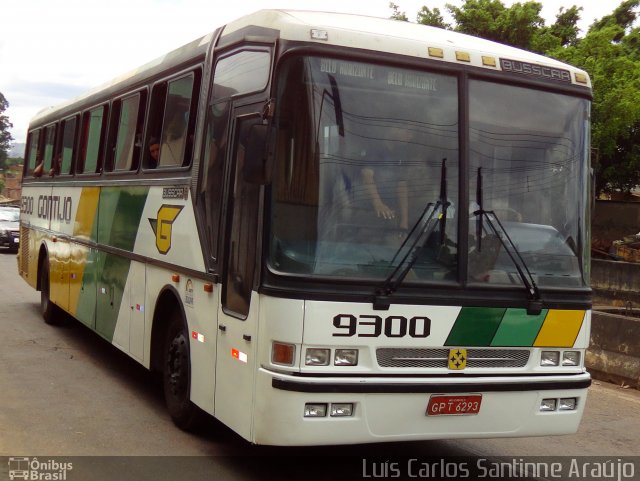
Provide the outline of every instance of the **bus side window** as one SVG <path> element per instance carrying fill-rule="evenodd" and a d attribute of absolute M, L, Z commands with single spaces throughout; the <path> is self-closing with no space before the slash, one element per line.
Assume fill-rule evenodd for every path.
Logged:
<path fill-rule="evenodd" d="M 94 173 L 99 172 L 101 157 L 102 145 L 104 134 L 106 119 L 106 106 L 101 106 L 84 113 L 83 118 L 83 134 L 81 152 L 80 173 Z"/>
<path fill-rule="evenodd" d="M 57 124 L 48 126 L 45 130 L 45 142 L 43 162 L 43 175 L 47 175 L 52 176 L 55 172 L 54 151 L 56 136 L 56 130 Z"/>
<path fill-rule="evenodd" d="M 36 176 L 35 168 L 38 166 L 41 160 L 40 153 L 40 148 L 39 144 L 40 138 L 40 129 L 29 132 L 28 147 L 26 155 L 27 159 L 27 165 L 26 174 Z"/>
<path fill-rule="evenodd" d="M 109 134 L 107 158 L 105 164 L 105 169 L 111 171 L 127 171 L 134 170 L 137 166 L 137 155 L 140 149 L 136 149 L 136 136 L 139 130 L 139 123 L 138 123 L 140 103 L 140 93 L 125 98 L 114 101 L 112 105 Z"/>
<path fill-rule="evenodd" d="M 147 140 L 146 168 L 165 167 L 178 167 L 190 165 L 193 148 L 193 139 L 200 82 L 200 71 L 198 70 L 180 78 L 154 86 L 150 119 L 156 125 L 150 125 L 148 130 L 149 136 Z M 160 146 L 159 158 L 157 162 L 151 155 L 148 148 L 158 142 Z M 162 125 L 157 125 L 158 119 L 162 119 Z"/>
<path fill-rule="evenodd" d="M 162 82 L 157 84 L 153 87 L 150 104 L 150 111 L 148 121 L 143 158 L 143 169 L 155 169 L 158 165 L 158 153 L 155 149 L 152 156 L 152 146 L 159 145 L 162 128 L 162 121 L 167 92 L 167 82 Z"/>
<path fill-rule="evenodd" d="M 60 148 L 61 161 L 60 172 L 61 175 L 66 175 L 71 173 L 71 168 L 73 163 L 75 150 L 75 143 L 77 134 L 78 116 L 74 116 L 67 119 L 62 122 L 61 132 L 62 138 Z"/>

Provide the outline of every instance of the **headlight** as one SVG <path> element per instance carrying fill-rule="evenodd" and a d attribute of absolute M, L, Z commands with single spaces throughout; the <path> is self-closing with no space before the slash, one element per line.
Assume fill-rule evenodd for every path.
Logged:
<path fill-rule="evenodd" d="M 577 398 L 573 397 L 575 398 L 562 398 L 559 400 L 558 409 L 561 410 L 575 410 L 577 406 Z"/>
<path fill-rule="evenodd" d="M 555 411 L 556 409 L 557 404 L 557 400 L 555 399 L 543 399 L 540 406 L 540 411 L 544 412 Z"/>
<path fill-rule="evenodd" d="M 540 366 L 559 366 L 559 361 L 560 355 L 559 351 L 541 351 L 541 357 Z"/>
<path fill-rule="evenodd" d="M 305 358 L 305 365 L 312 366 L 326 366 L 329 364 L 330 356 L 330 349 L 312 348 L 307 348 Z"/>
<path fill-rule="evenodd" d="M 306 403 L 304 411 L 304 417 L 325 417 L 327 414 L 327 403 Z"/>
<path fill-rule="evenodd" d="M 562 366 L 580 366 L 580 351 L 564 351 L 562 358 Z"/>
<path fill-rule="evenodd" d="M 336 349 L 334 359 L 334 365 L 339 366 L 354 366 L 358 364 L 358 349 Z"/>
<path fill-rule="evenodd" d="M 330 416 L 333 417 L 348 417 L 353 415 L 353 403 L 331 403 Z"/>

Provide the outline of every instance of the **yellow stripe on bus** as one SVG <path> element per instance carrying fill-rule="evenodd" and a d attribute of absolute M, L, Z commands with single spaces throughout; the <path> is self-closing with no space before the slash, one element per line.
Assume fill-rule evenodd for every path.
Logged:
<path fill-rule="evenodd" d="M 573 347 L 583 322 L 585 315 L 585 310 L 556 310 L 550 309 L 548 314 L 538 334 L 534 343 L 534 347 Z"/>
<path fill-rule="evenodd" d="M 100 191 L 100 187 L 83 187 L 74 224 L 74 236 L 89 239 L 91 238 L 93 227 L 97 213 Z M 76 315 L 77 313 L 79 298 L 82 290 L 84 273 L 88 258 L 89 252 L 89 248 L 75 244 L 71 248 L 70 256 L 69 275 L 69 310 L 72 315 Z"/>
<path fill-rule="evenodd" d="M 91 238 L 92 232 L 98 206 L 100 191 L 100 187 L 83 187 L 79 202 L 75 220 L 73 233 L 74 237 L 78 237 L 87 239 Z"/>

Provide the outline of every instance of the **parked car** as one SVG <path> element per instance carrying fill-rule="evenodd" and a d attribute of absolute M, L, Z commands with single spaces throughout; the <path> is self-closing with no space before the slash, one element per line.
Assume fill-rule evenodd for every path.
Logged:
<path fill-rule="evenodd" d="M 19 245 L 19 223 L 20 211 L 18 207 L 0 206 L 0 246 L 7 247 L 12 251 L 17 252 Z"/>

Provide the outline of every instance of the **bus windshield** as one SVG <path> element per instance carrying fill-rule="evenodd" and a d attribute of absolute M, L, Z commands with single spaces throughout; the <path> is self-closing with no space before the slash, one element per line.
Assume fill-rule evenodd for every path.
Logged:
<path fill-rule="evenodd" d="M 440 202 L 448 206 L 430 221 L 436 223 L 420 246 L 405 283 L 460 283 L 460 259 L 466 259 L 468 282 L 521 285 L 516 270 L 486 227 L 477 225 L 476 170 L 483 167 L 484 185 L 483 209 L 494 211 L 515 243 L 540 286 L 584 286 L 582 267 L 586 224 L 579 214 L 584 206 L 586 134 L 588 101 L 572 97 L 472 80 L 469 127 L 470 159 L 459 159 L 459 89 L 457 76 L 411 69 L 319 57 L 299 56 L 286 60 L 278 74 L 276 165 L 272 194 L 268 266 L 275 273 L 322 278 L 351 278 L 380 283 L 396 266 L 401 246 L 430 203 Z M 458 194 L 460 166 L 465 161 L 469 172 L 469 205 L 462 206 Z M 459 215 L 469 218 L 469 239 L 458 236 Z M 504 89 L 514 89 L 508 97 Z"/>

